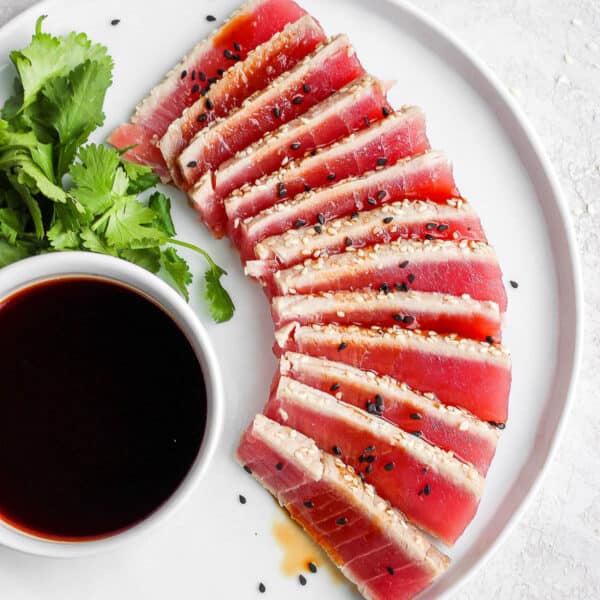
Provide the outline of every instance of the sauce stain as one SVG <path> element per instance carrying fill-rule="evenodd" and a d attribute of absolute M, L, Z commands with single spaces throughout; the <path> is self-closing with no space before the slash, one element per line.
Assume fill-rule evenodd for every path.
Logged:
<path fill-rule="evenodd" d="M 324 568 L 328 570 L 333 580 L 337 583 L 345 583 L 346 581 L 342 573 L 321 548 L 304 532 L 302 528 L 288 517 L 283 520 L 277 519 L 273 525 L 272 532 L 274 537 L 284 554 L 281 564 L 281 570 L 287 576 L 296 576 L 301 573 L 310 573 L 309 565 L 310 561 L 315 564 L 319 570 Z"/>

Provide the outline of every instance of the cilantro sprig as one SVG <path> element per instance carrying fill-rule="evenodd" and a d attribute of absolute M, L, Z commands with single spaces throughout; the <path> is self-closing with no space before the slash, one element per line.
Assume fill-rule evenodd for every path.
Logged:
<path fill-rule="evenodd" d="M 169 197 L 155 190 L 145 202 L 138 195 L 156 186 L 160 180 L 149 168 L 125 161 L 118 151 L 101 145 L 86 144 L 91 133 L 104 123 L 103 102 L 112 81 L 113 62 L 104 46 L 92 42 L 84 33 L 72 33 L 63 37 L 56 37 L 42 31 L 43 17 L 39 17 L 30 46 L 9 54 L 17 72 L 13 95 L 5 102 L 0 119 L 0 268 L 28 256 L 48 252 L 71 250 L 85 250 L 119 257 L 163 276 L 188 300 L 193 277 L 188 264 L 177 252 L 175 246 L 184 247 L 201 254 L 209 266 L 205 274 L 205 295 L 212 318 L 220 323 L 233 317 L 234 305 L 220 281 L 225 271 L 217 265 L 205 250 L 176 238 Z"/>

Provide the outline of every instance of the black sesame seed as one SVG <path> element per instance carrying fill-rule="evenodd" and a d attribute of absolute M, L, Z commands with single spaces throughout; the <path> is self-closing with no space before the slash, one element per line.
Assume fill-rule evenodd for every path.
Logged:
<path fill-rule="evenodd" d="M 226 59 L 232 59 L 233 55 L 233 54 L 230 49 L 225 49 L 223 53 Z"/>
<path fill-rule="evenodd" d="M 342 342 L 337 348 L 338 352 L 343 350 L 347 348 L 347 344 L 346 342 Z"/>
<path fill-rule="evenodd" d="M 343 455 L 342 454 L 342 451 L 340 447 L 338 446 L 334 446 L 332 450 L 333 450 L 333 453 L 339 456 Z"/>
<path fill-rule="evenodd" d="M 364 449 L 364 453 L 370 453 L 374 452 L 376 448 L 375 447 L 374 445 L 370 445 Z"/>
<path fill-rule="evenodd" d="M 509 282 L 512 288 L 517 289 L 519 286 L 518 282 L 514 281 L 515 280 L 510 280 Z"/>
<path fill-rule="evenodd" d="M 487 343 L 492 344 L 496 343 L 493 337 L 488 335 L 485 339 Z"/>
<path fill-rule="evenodd" d="M 318 234 L 320 234 L 322 233 L 322 229 L 321 225 L 315 225 L 314 227 L 314 231 Z"/>
<path fill-rule="evenodd" d="M 377 199 L 380 200 L 381 200 L 386 197 L 387 192 L 384 190 L 382 190 L 377 193 Z"/>
<path fill-rule="evenodd" d="M 316 149 L 311 150 L 310 154 L 312 155 L 310 156 L 316 156 L 318 152 L 319 151 L 315 148 Z"/>
<path fill-rule="evenodd" d="M 340 389 L 340 385 L 339 383 L 335 383 L 331 385 L 330 390 L 331 391 L 336 391 Z"/>
<path fill-rule="evenodd" d="M 324 224 L 325 222 L 325 216 L 321 213 L 320 212 L 317 216 L 318 223 L 320 224 Z"/>
<path fill-rule="evenodd" d="M 406 292 L 409 290 L 408 286 L 406 282 L 404 282 L 397 287 L 395 286 L 398 291 L 401 291 Z"/>
<path fill-rule="evenodd" d="M 366 406 L 367 408 L 367 412 L 371 414 L 377 414 L 378 412 L 378 410 L 376 404 L 368 401 Z"/>
<path fill-rule="evenodd" d="M 281 112 L 280 114 L 280 110 L 278 106 L 275 106 L 273 109 L 273 114 L 275 118 L 280 118 Z"/>
<path fill-rule="evenodd" d="M 381 291 L 385 293 L 387 295 L 390 291 L 390 289 L 389 284 L 384 282 L 379 287 L 379 291 Z"/>
<path fill-rule="evenodd" d="M 292 100 L 292 102 L 294 105 L 298 105 L 302 103 L 303 99 L 303 97 L 299 95 L 297 96 L 295 96 Z"/>
<path fill-rule="evenodd" d="M 332 181 L 336 179 L 336 174 L 334 173 L 330 173 L 329 175 L 328 173 L 327 179 L 330 181 Z"/>
<path fill-rule="evenodd" d="M 443 232 L 446 231 L 449 227 L 447 224 L 440 224 L 437 228 L 439 232 Z"/>
<path fill-rule="evenodd" d="M 198 75 L 199 79 L 199 80 L 203 82 L 206 81 L 206 75 L 203 71 L 199 71 Z"/>
<path fill-rule="evenodd" d="M 201 123 L 207 120 L 208 116 L 206 113 L 202 113 L 197 119 L 198 122 Z"/>
<path fill-rule="evenodd" d="M 301 147 L 301 143 L 299 142 L 296 142 L 292 143 L 291 146 L 290 146 L 292 150 L 297 150 Z"/>
<path fill-rule="evenodd" d="M 413 283 L 415 279 L 415 275 L 411 273 L 410 273 L 407 278 L 409 283 Z"/>
<path fill-rule="evenodd" d="M 399 265 L 400 268 L 406 268 L 408 266 L 409 262 L 410 261 L 406 260 L 402 262 Z"/>
<path fill-rule="evenodd" d="M 361 455 L 358 457 L 359 463 L 361 463 L 365 462 L 365 456 L 363 455 Z"/>
<path fill-rule="evenodd" d="M 307 581 L 304 575 L 300 574 L 298 578 L 299 579 L 299 583 L 303 586 L 305 586 L 307 582 Z"/>
<path fill-rule="evenodd" d="M 389 566 L 385 568 L 390 575 L 394 575 L 395 572 L 393 568 Z"/>
<path fill-rule="evenodd" d="M 391 463 L 387 463 L 384 465 L 384 469 L 387 471 L 389 471 L 393 470 L 394 466 L 395 466 L 393 462 L 389 462 Z"/>
<path fill-rule="evenodd" d="M 376 200 L 373 198 L 368 197 L 370 198 L 367 199 L 367 203 L 373 206 L 377 205 L 376 204 Z"/>
<path fill-rule="evenodd" d="M 358 212 L 353 212 L 350 216 L 351 219 L 357 219 L 359 215 Z"/>
<path fill-rule="evenodd" d="M 217 74 L 220 76 L 224 75 L 225 71 L 225 70 L 220 68 L 218 69 L 217 70 Z"/>
<path fill-rule="evenodd" d="M 233 44 L 234 51 L 235 49 L 237 52 L 241 51 L 241 45 L 239 43 L 235 42 Z"/>
<path fill-rule="evenodd" d="M 205 105 L 205 106 L 207 110 L 211 110 L 214 108 L 214 104 L 211 100 L 210 98 L 206 98 Z"/>
<path fill-rule="evenodd" d="M 346 247 L 348 247 L 352 246 L 353 243 L 351 238 L 346 236 L 344 242 Z"/>
<path fill-rule="evenodd" d="M 211 85 L 208 85 L 203 88 L 202 87 L 201 94 L 203 96 L 207 96 L 205 95 L 209 92 L 210 86 Z"/>
<path fill-rule="evenodd" d="M 244 465 L 244 467 L 243 468 L 246 473 L 251 474 L 252 474 L 252 470 L 251 469 L 248 465 Z"/>
<path fill-rule="evenodd" d="M 506 424 L 504 423 L 499 423 L 495 426 L 500 430 L 504 430 L 506 426 Z"/>
<path fill-rule="evenodd" d="M 201 87 L 197 84 L 196 84 L 192 87 L 191 92 L 194 94 L 198 92 L 199 92 L 200 88 Z"/>
<path fill-rule="evenodd" d="M 391 316 L 395 321 L 402 322 L 403 322 L 404 317 L 402 315 L 398 314 L 395 314 Z"/>
<path fill-rule="evenodd" d="M 216 21 L 216 17 L 210 14 L 206 16 L 206 20 L 209 22 L 213 22 Z"/>
<path fill-rule="evenodd" d="M 422 475 L 423 474 L 426 474 L 428 471 L 429 470 L 425 467 L 424 466 L 421 470 Z"/>
<path fill-rule="evenodd" d="M 196 78 L 196 70 L 193 70 L 191 76 L 191 78 L 194 82 Z"/>
<path fill-rule="evenodd" d="M 311 501 L 308 501 L 304 502 L 304 504 L 305 507 L 310 509 L 314 508 L 314 503 Z"/>
<path fill-rule="evenodd" d="M 189 168 L 193 168 L 197 167 L 197 161 L 191 161 L 187 163 L 187 167 Z"/>
<path fill-rule="evenodd" d="M 347 518 L 343 517 L 336 520 L 336 524 L 340 525 L 344 525 L 348 523 L 348 522 Z"/>
<path fill-rule="evenodd" d="M 242 505 L 246 504 L 247 500 L 244 496 L 240 494 L 239 497 L 239 501 Z"/>
<path fill-rule="evenodd" d="M 304 188 L 305 192 L 310 192 L 312 188 L 311 187 L 309 184 L 304 184 Z"/>
<path fill-rule="evenodd" d="M 304 84 L 303 86 L 303 90 L 306 94 L 310 93 L 311 89 L 309 85 L 308 84 Z"/>
<path fill-rule="evenodd" d="M 283 462 L 282 464 L 281 462 L 276 464 L 276 468 L 279 472 L 280 471 L 283 469 Z"/>
<path fill-rule="evenodd" d="M 375 401 L 377 406 L 383 406 L 384 402 L 383 397 L 379 394 L 378 393 L 375 397 Z"/>
<path fill-rule="evenodd" d="M 187 75 L 187 70 L 183 70 L 181 73 L 181 79 L 184 79 Z"/>
<path fill-rule="evenodd" d="M 367 474 L 370 474 L 372 471 L 372 465 L 370 464 L 369 463 L 365 469 L 365 473 Z"/>
<path fill-rule="evenodd" d="M 265 593 L 266 589 L 265 585 L 261 582 L 262 583 L 259 583 L 258 589 L 260 593 Z"/>
<path fill-rule="evenodd" d="M 283 185 L 284 184 L 280 184 L 280 186 L 278 189 L 278 197 L 281 198 L 287 195 L 287 191 Z"/>
<path fill-rule="evenodd" d="M 417 437 L 421 437 L 423 435 L 422 431 L 412 431 L 414 432 L 410 432 L 413 436 Z"/>
<path fill-rule="evenodd" d="M 308 565 L 309 571 L 314 574 L 315 573 L 317 573 L 317 566 L 313 562 L 309 562 Z"/>
<path fill-rule="evenodd" d="M 388 160 L 387 158 L 382 157 L 377 160 L 377 165 L 379 166 L 383 166 L 387 164 Z"/>
<path fill-rule="evenodd" d="M 232 59 L 237 61 L 241 60 L 241 55 L 239 54 L 233 54 L 232 57 Z"/>
<path fill-rule="evenodd" d="M 383 219 L 383 223 L 388 224 L 392 222 L 393 221 L 393 217 L 389 216 Z"/>
<path fill-rule="evenodd" d="M 434 236 L 430 234 L 426 234 L 425 237 L 426 240 L 431 240 L 429 241 L 435 240 L 435 238 Z"/>
<path fill-rule="evenodd" d="M 421 420 L 422 416 L 418 413 L 411 413 L 410 416 L 411 419 L 416 420 Z"/>
<path fill-rule="evenodd" d="M 383 108 L 382 106 L 382 113 L 384 117 L 390 116 L 389 115 L 391 110 L 384 106 Z"/>
<path fill-rule="evenodd" d="M 306 221 L 303 219 L 297 219 L 294 223 L 294 227 L 297 228 L 304 227 L 302 226 L 306 225 Z"/>
<path fill-rule="evenodd" d="M 120 19 L 112 19 L 110 23 L 111 23 L 112 26 L 114 26 L 118 25 L 121 21 Z"/>
<path fill-rule="evenodd" d="M 219 81 L 218 77 L 212 77 L 208 79 L 209 84 L 213 85 Z"/>
<path fill-rule="evenodd" d="M 429 496 L 431 492 L 431 489 L 429 484 L 426 484 L 423 489 L 423 493 L 425 496 Z"/>
<path fill-rule="evenodd" d="M 376 456 L 372 455 L 370 455 L 365 458 L 365 459 L 367 463 L 372 463 L 376 461 Z"/>
<path fill-rule="evenodd" d="M 403 319 L 403 322 L 406 324 L 411 324 L 415 321 L 415 317 L 410 315 L 406 315 Z"/>
<path fill-rule="evenodd" d="M 364 483 L 366 478 L 364 474 L 365 473 L 359 473 L 359 476 L 362 482 Z"/>

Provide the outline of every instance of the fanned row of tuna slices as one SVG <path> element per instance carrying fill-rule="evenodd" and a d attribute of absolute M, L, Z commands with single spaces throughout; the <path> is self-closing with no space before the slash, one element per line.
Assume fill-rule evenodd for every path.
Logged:
<path fill-rule="evenodd" d="M 366 73 L 346 35 L 327 38 L 318 22 L 292 0 L 250 0 L 180 62 L 138 107 L 130 122 L 120 126 L 108 140 L 119 148 L 129 147 L 127 159 L 152 166 L 161 177 L 184 190 L 204 222 L 218 238 L 226 234 L 240 253 L 247 275 L 261 283 L 271 306 L 279 364 L 263 414 L 258 415 L 243 436 L 236 457 L 328 554 L 367 599 L 392 600 L 414 597 L 445 571 L 451 560 L 433 545 L 432 537 L 451 547 L 474 517 L 501 430 L 507 419 L 511 372 L 510 356 L 500 342 L 507 300 L 499 265 L 474 208 L 459 194 L 447 156 L 430 148 L 423 111 L 410 105 L 394 112 L 386 97 L 390 85 Z"/>

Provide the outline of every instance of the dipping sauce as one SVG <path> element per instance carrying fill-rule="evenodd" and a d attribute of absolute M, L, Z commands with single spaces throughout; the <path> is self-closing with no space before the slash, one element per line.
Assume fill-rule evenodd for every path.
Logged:
<path fill-rule="evenodd" d="M 206 425 L 206 391 L 201 367 L 187 337 L 162 309 L 130 288 L 98 278 L 68 277 L 32 285 L 0 301 L 0 518 L 17 528 L 47 539 L 73 540 L 105 537 L 134 525 L 152 513 L 171 496 L 187 474 L 198 453 Z"/>

